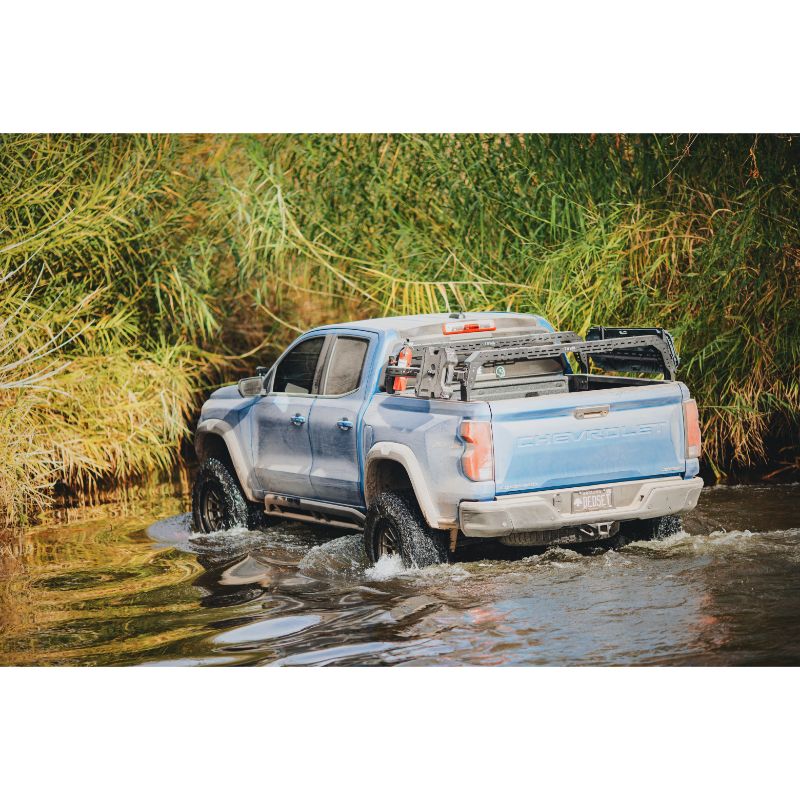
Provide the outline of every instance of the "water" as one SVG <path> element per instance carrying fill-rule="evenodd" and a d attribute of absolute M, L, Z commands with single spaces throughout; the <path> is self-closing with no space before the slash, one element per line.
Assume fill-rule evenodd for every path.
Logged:
<path fill-rule="evenodd" d="M 4 542 L 0 551 L 0 664 L 315 665 L 339 664 L 495 665 L 668 664 L 673 665 L 800 664 L 800 484 L 788 486 L 705 489 L 697 509 L 684 520 L 684 530 L 664 540 L 591 553 L 557 549 L 534 553 L 508 548 L 473 556 L 473 560 L 422 570 L 404 570 L 398 561 L 387 559 L 365 569 L 359 537 L 296 524 L 282 524 L 263 532 L 190 533 L 187 516 L 173 506 L 37 529 Z"/>

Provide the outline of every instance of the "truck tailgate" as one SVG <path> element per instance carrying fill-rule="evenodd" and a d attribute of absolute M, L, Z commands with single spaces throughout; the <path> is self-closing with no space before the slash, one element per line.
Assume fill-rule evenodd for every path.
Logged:
<path fill-rule="evenodd" d="M 490 402 L 494 446 L 496 494 L 672 475 L 682 475 L 686 469 L 681 386 L 676 381 L 659 384 L 568 393 Z"/>

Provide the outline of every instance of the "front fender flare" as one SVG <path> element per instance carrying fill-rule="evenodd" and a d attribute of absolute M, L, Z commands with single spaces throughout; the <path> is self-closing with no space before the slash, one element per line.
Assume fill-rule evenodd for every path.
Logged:
<path fill-rule="evenodd" d="M 195 433 L 195 450 L 200 460 L 205 458 L 205 443 L 209 435 L 216 435 L 221 437 L 224 442 L 240 484 L 248 500 L 255 502 L 260 502 L 261 498 L 257 496 L 254 490 L 258 490 L 253 469 L 247 456 L 242 447 L 238 437 L 229 423 L 220 419 L 212 418 L 200 422 Z"/>

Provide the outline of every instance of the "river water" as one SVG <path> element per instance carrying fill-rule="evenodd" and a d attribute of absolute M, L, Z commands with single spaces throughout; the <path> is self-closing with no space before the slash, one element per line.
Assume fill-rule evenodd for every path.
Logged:
<path fill-rule="evenodd" d="M 698 508 L 684 519 L 684 529 L 662 541 L 632 544 L 617 550 L 579 552 L 559 548 L 537 552 L 506 548 L 474 554 L 466 561 L 419 571 L 405 571 L 391 559 L 365 570 L 359 537 L 297 524 L 281 524 L 264 531 L 193 535 L 177 500 L 163 506 L 36 529 L 2 540 L 0 555 L 0 664 L 39 665 L 335 665 L 404 664 L 429 665 L 599 665 L 622 664 L 703 665 L 800 664 L 800 484 L 774 487 L 721 487 L 704 490 Z"/>

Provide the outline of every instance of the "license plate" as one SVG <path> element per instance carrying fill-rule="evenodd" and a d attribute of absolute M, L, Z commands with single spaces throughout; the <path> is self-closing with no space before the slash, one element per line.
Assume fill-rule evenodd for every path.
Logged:
<path fill-rule="evenodd" d="M 612 488 L 603 488 L 578 491 L 572 493 L 572 513 L 585 513 L 614 508 Z"/>

